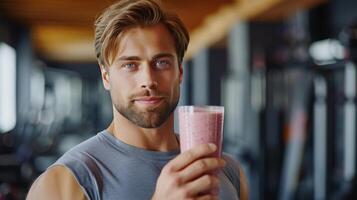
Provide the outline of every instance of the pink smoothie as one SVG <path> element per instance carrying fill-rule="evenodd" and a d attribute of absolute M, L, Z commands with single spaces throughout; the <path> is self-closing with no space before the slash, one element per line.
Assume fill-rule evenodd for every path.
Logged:
<path fill-rule="evenodd" d="M 221 157 L 222 147 L 223 132 L 224 108 L 217 106 L 205 106 L 201 107 L 193 106 L 181 106 L 179 109 L 179 118 L 180 140 L 181 152 L 185 151 L 200 144 L 213 143 L 217 145 L 218 149 L 214 156 Z"/>

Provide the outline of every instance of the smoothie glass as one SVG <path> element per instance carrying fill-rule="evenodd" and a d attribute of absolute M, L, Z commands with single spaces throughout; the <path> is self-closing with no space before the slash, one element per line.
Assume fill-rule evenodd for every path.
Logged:
<path fill-rule="evenodd" d="M 181 152 L 187 151 L 191 148 L 201 144 L 209 143 L 213 143 L 217 145 L 217 150 L 213 156 L 221 157 L 222 151 L 223 130 L 224 114 L 224 106 L 179 106 L 179 122 L 180 140 L 180 144 Z"/>

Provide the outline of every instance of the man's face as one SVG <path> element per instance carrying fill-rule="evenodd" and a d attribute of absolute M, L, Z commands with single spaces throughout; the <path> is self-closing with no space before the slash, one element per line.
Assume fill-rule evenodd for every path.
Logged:
<path fill-rule="evenodd" d="M 162 24 L 146 27 L 137 27 L 129 29 L 123 34 L 113 64 L 108 68 L 101 67 L 102 77 L 105 88 L 110 91 L 112 101 L 115 109 L 123 116 L 133 123 L 144 128 L 154 128 L 158 127 L 164 123 L 176 107 L 179 99 L 180 91 L 180 85 L 182 78 L 182 66 L 179 66 L 173 38 Z"/>

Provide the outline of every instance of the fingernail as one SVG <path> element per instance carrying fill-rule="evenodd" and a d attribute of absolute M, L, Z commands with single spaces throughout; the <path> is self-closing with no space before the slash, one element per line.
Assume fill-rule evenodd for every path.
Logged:
<path fill-rule="evenodd" d="M 210 149 L 213 151 L 214 151 L 218 148 L 217 147 L 215 144 L 211 143 L 208 144 Z"/>
<path fill-rule="evenodd" d="M 223 159 L 220 160 L 220 165 L 223 166 L 227 165 L 226 164 L 226 161 Z"/>

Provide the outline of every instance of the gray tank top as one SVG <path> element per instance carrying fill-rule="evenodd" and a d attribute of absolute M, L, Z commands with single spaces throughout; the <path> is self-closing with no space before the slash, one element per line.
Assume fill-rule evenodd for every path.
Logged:
<path fill-rule="evenodd" d="M 77 180 L 89 200 L 150 200 L 155 188 L 157 179 L 164 165 L 180 153 L 179 151 L 163 152 L 150 151 L 138 148 L 127 144 L 117 139 L 107 131 L 103 131 L 76 146 L 67 152 L 52 165 L 62 165 L 69 169 Z M 225 200 L 238 200 L 239 192 L 239 182 L 238 163 L 225 153 L 222 157 L 227 161 L 227 165 L 219 175 L 221 181 L 220 190 L 220 199 Z"/>

